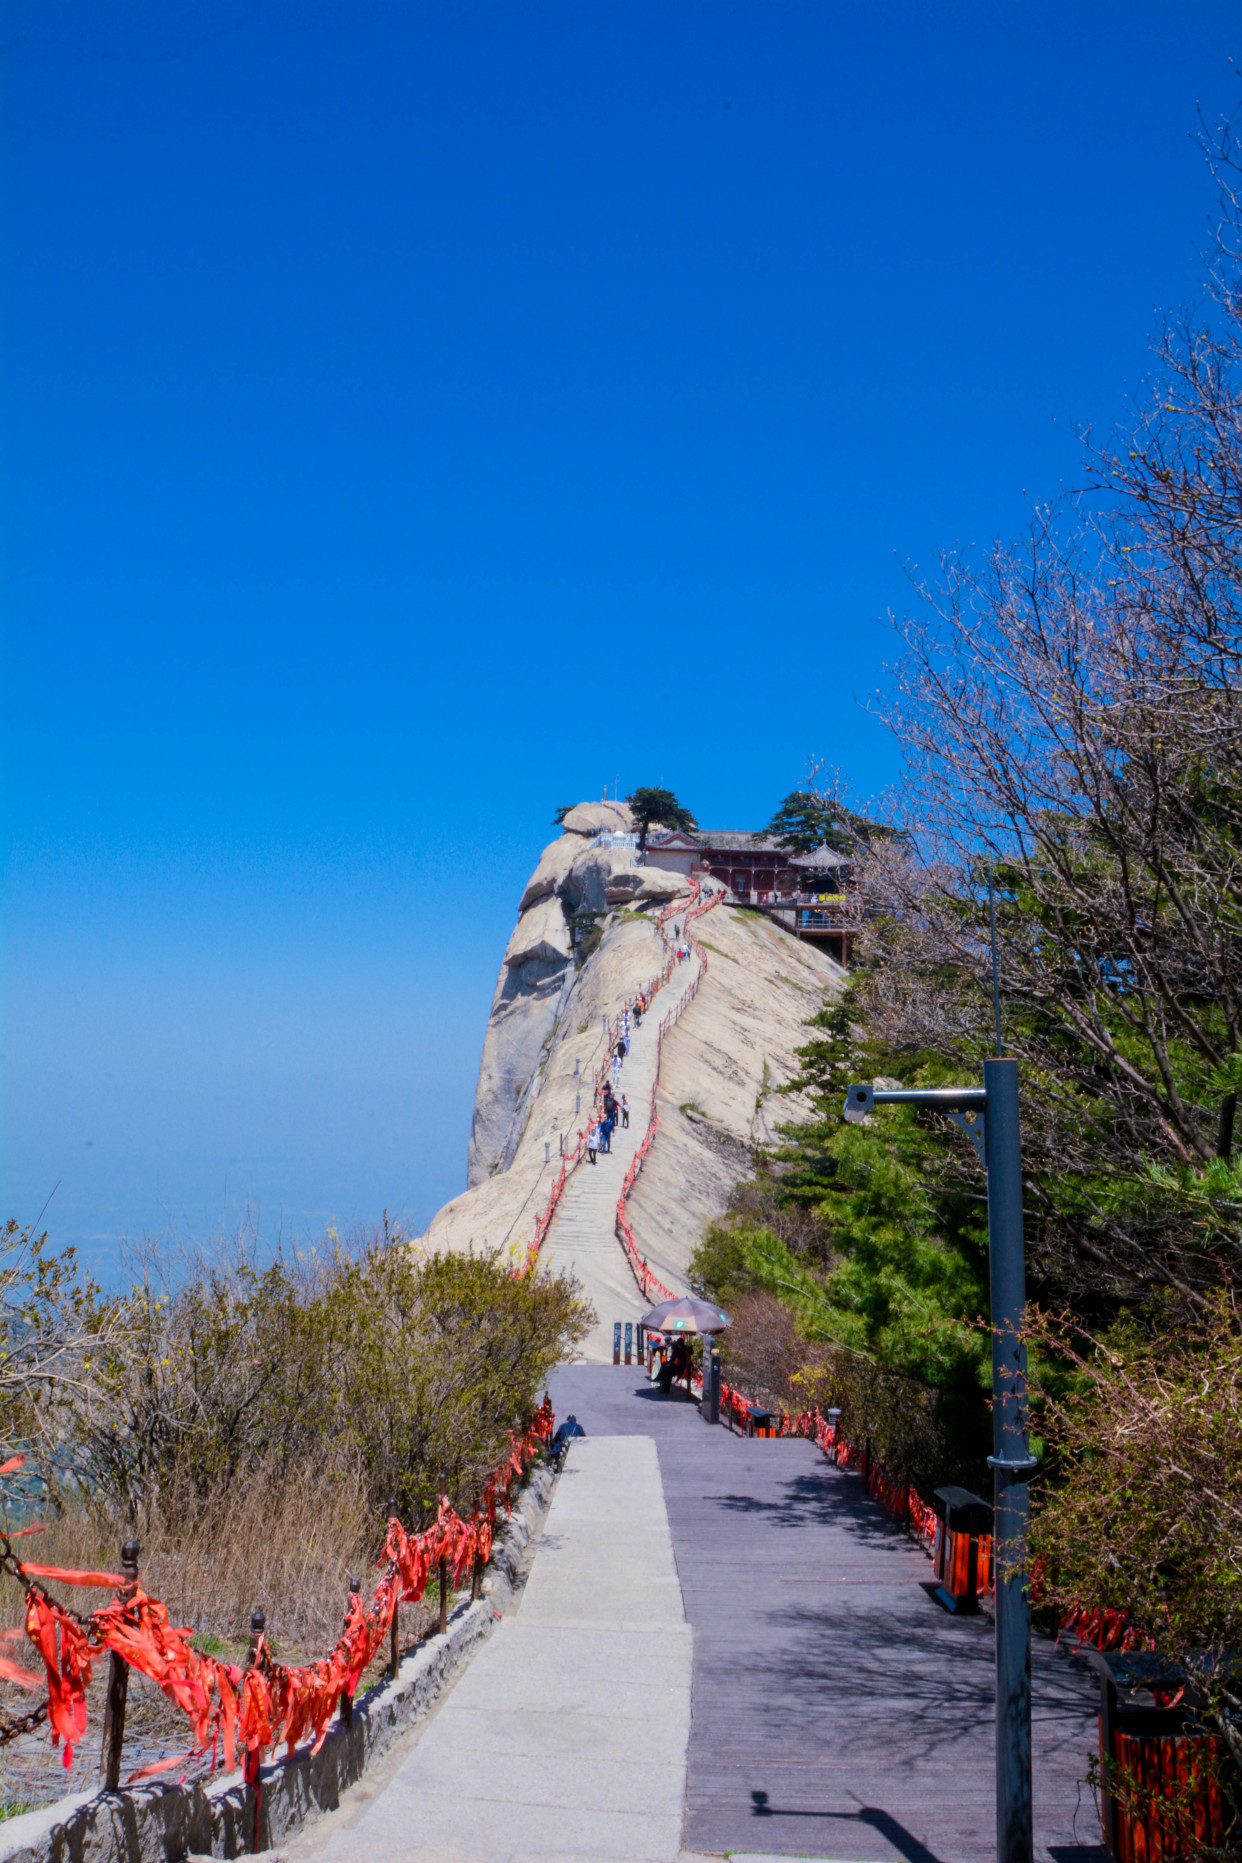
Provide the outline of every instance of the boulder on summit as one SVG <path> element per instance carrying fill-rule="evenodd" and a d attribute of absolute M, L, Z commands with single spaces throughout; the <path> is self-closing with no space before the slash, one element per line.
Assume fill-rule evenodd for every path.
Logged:
<path fill-rule="evenodd" d="M 560 824 L 564 832 L 591 837 L 602 831 L 633 832 L 633 823 L 630 810 L 623 801 L 581 802 L 567 811 Z"/>

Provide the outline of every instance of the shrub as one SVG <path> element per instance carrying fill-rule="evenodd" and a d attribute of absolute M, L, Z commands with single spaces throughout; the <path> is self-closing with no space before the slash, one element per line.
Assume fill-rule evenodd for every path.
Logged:
<path fill-rule="evenodd" d="M 530 1411 L 551 1368 L 570 1353 L 590 1323 L 573 1278 L 540 1272 L 518 1280 L 492 1255 L 422 1257 L 397 1233 L 383 1232 L 354 1255 L 340 1249 L 300 1261 L 203 1267 L 177 1289 L 151 1263 L 141 1285 L 98 1308 L 102 1348 L 89 1401 L 75 1406 L 77 1473 L 83 1490 L 138 1523 L 173 1489 L 193 1508 L 244 1473 L 263 1467 L 277 1484 L 310 1465 L 355 1472 L 374 1509 L 395 1499 L 406 1521 L 426 1523 L 444 1484 L 458 1507 L 472 1507 L 479 1485 L 504 1452 L 509 1431 Z"/>
<path fill-rule="evenodd" d="M 1236 1666 L 1242 1646 L 1242 1322 L 1232 1299 L 1220 1294 L 1207 1302 L 1199 1321 L 1146 1337 L 1130 1324 L 1098 1339 L 1071 1322 L 1037 1315 L 1029 1332 L 1045 1355 L 1038 1390 L 1054 1479 L 1035 1496 L 1033 1551 L 1039 1560 L 1046 1601 L 1059 1612 L 1074 1606 L 1117 1610 L 1130 1616 L 1140 1637 L 1184 1667 L 1205 1703 L 1236 1793 L 1242 1785 L 1242 1694 Z"/>

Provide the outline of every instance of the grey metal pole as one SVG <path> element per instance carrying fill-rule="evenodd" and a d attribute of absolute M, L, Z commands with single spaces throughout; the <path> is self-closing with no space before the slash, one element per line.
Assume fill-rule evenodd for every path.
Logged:
<path fill-rule="evenodd" d="M 1025 1305 L 1024 1244 L 1017 1061 L 998 1058 L 984 1061 L 991 1313 L 993 1344 L 994 1437 L 994 1533 L 996 1644 L 997 1863 L 1032 1863 L 1030 1607 L 1028 1564 L 1030 1448 L 1026 1350 L 1020 1333 Z"/>

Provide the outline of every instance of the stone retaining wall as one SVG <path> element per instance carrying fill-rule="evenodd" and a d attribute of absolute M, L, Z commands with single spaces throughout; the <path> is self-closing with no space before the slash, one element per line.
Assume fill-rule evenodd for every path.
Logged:
<path fill-rule="evenodd" d="M 557 1477 L 553 1466 L 540 1462 L 531 1473 L 509 1520 L 497 1536 L 479 1602 L 458 1605 L 444 1634 L 427 1639 L 402 1660 L 397 1679 L 377 1684 L 354 1703 L 352 1726 L 334 1724 L 317 1755 L 306 1749 L 262 1767 L 260 1841 L 268 1847 L 291 1835 L 304 1824 L 337 1807 L 341 1791 L 361 1778 L 369 1765 L 426 1716 L 521 1590 Z M 76 1794 L 0 1825 L 0 1863 L 181 1863 L 193 1857 L 231 1858 L 248 1854 L 253 1818 L 253 1796 L 237 1771 L 185 1785 L 157 1781 L 114 1793 Z"/>

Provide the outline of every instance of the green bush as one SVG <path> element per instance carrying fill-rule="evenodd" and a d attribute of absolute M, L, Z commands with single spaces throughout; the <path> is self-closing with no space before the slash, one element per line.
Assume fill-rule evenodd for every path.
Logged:
<path fill-rule="evenodd" d="M 168 1263 L 150 1259 L 137 1286 L 113 1298 L 77 1289 L 77 1377 L 54 1388 L 59 1458 L 43 1457 L 48 1483 L 87 1495 L 118 1516 L 139 1522 L 170 1491 L 191 1507 L 259 1468 L 276 1484 L 313 1465 L 349 1473 L 377 1509 L 395 1498 L 405 1519 L 421 1523 L 435 1508 L 443 1481 L 459 1508 L 473 1505 L 479 1486 L 506 1449 L 509 1429 L 526 1419 L 551 1368 L 571 1353 L 592 1320 L 573 1278 L 543 1271 L 518 1279 L 493 1254 L 423 1256 L 387 1229 L 354 1253 L 335 1246 L 300 1258 L 203 1264 L 175 1282 Z"/>

